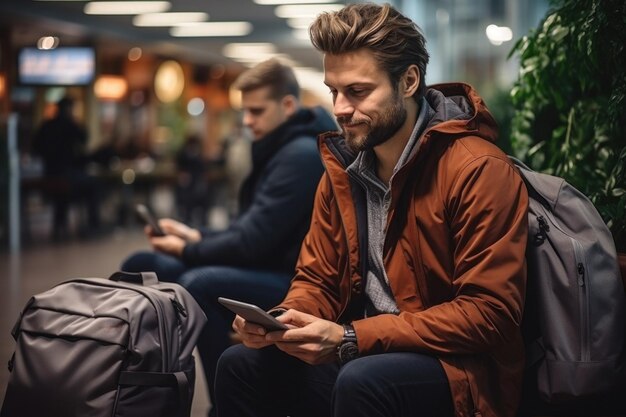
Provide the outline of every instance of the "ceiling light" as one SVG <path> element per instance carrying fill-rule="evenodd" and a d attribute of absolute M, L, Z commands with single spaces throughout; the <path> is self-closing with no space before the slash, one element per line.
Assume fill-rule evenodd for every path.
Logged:
<path fill-rule="evenodd" d="M 169 1 L 94 1 L 86 4 L 84 8 L 84 13 L 91 15 L 132 15 L 146 13 L 151 13 L 164 12 L 170 9 L 171 5 Z"/>
<path fill-rule="evenodd" d="M 276 7 L 275 12 L 276 16 L 283 18 L 294 18 L 315 17 L 321 13 L 341 10 L 345 6 L 340 4 L 312 4 L 298 5 L 291 4 L 287 5 L 283 5 Z"/>
<path fill-rule="evenodd" d="M 494 24 L 492 24 L 486 27 L 486 35 L 491 43 L 494 45 L 500 45 L 504 42 L 511 41 L 513 36 L 512 31 L 509 27 L 504 26 L 500 27 Z"/>
<path fill-rule="evenodd" d="M 260 55 L 272 55 L 276 53 L 276 49 L 274 45 L 270 43 L 232 43 L 225 45 L 222 51 L 223 55 L 230 58 L 241 58 L 252 57 Z"/>
<path fill-rule="evenodd" d="M 243 21 L 237 21 L 233 22 L 205 22 L 181 25 L 178 25 L 170 29 L 170 35 L 176 37 L 194 37 L 243 36 L 247 35 L 252 31 L 253 27 L 251 23 Z"/>
<path fill-rule="evenodd" d="M 100 75 L 94 84 L 94 95 L 101 100 L 111 100 L 115 101 L 120 100 L 127 94 L 128 86 L 126 79 L 121 76 L 109 75 Z"/>
<path fill-rule="evenodd" d="M 41 50 L 51 50 L 56 48 L 59 44 L 59 39 L 58 37 L 50 36 L 46 36 L 40 38 L 37 43 L 37 48 Z"/>
<path fill-rule="evenodd" d="M 136 61 L 140 59 L 143 53 L 141 48 L 137 47 L 134 47 L 129 50 L 127 55 L 129 60 L 132 61 Z"/>
<path fill-rule="evenodd" d="M 266 54 L 257 54 L 245 57 L 236 57 L 230 58 L 248 67 L 252 67 L 260 63 L 269 59 L 277 59 L 283 64 L 291 67 L 295 67 L 301 65 L 300 63 L 292 59 L 289 55 L 281 53 L 270 53 Z"/>
<path fill-rule="evenodd" d="M 153 13 L 141 14 L 133 18 L 133 25 L 142 27 L 165 26 L 175 26 L 183 23 L 200 22 L 207 20 L 210 16 L 206 13 L 202 12 L 173 12 L 169 13 Z"/>
<path fill-rule="evenodd" d="M 308 29 L 315 19 L 315 18 L 311 16 L 311 17 L 289 18 L 286 21 L 287 25 L 294 29 Z"/>
<path fill-rule="evenodd" d="M 162 63 L 158 68 L 155 77 L 155 92 L 159 100 L 165 103 L 169 103 L 178 99 L 184 90 L 185 80 L 183 69 L 179 63 L 173 60 L 169 60 Z"/>
<path fill-rule="evenodd" d="M 198 97 L 195 97 L 190 100 L 187 105 L 187 111 L 189 115 L 193 116 L 197 116 L 201 115 L 205 108 L 205 104 L 203 99 Z"/>
<path fill-rule="evenodd" d="M 335 0 L 253 0 L 254 3 L 261 5 L 274 5 L 295 4 L 301 4 L 324 3 L 331 3 Z"/>

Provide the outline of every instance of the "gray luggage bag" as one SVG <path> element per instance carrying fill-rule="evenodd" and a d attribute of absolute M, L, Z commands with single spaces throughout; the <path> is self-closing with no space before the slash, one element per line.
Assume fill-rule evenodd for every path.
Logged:
<path fill-rule="evenodd" d="M 192 352 L 206 320 L 204 313 L 189 293 L 177 284 L 159 283 L 156 274 L 150 272 L 136 273 L 117 272 L 108 279 L 96 278 L 81 278 L 70 280 L 31 298 L 23 310 L 12 332 L 16 342 L 15 352 L 9 362 L 10 376 L 0 417 L 115 417 L 137 416 L 166 417 L 189 417 L 195 382 L 195 366 Z"/>

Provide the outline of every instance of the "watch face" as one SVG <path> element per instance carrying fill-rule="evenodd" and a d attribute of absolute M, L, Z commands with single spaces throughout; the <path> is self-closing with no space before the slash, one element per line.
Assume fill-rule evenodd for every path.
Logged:
<path fill-rule="evenodd" d="M 356 343 L 352 342 L 346 342 L 341 345 L 339 351 L 339 356 L 340 362 L 345 364 L 349 361 L 358 357 L 359 353 L 358 348 Z"/>

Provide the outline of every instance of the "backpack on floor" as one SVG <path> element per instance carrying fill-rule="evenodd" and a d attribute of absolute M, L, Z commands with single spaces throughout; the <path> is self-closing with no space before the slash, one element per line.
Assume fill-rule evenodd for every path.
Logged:
<path fill-rule="evenodd" d="M 70 280 L 31 298 L 23 310 L 12 332 L 16 342 L 15 352 L 9 363 L 10 376 L 0 417 L 125 417 L 135 416 L 168 417 L 189 417 L 195 382 L 195 367 L 192 352 L 207 318 L 190 294 L 178 284 L 159 283 L 156 274 L 150 272 L 134 273 L 117 272 L 108 279 L 96 278 L 81 278 Z"/>
<path fill-rule="evenodd" d="M 622 357 L 624 349 L 626 302 L 614 241 L 608 228 L 589 199 L 561 178 L 535 172 L 518 160 L 511 158 L 521 174 L 529 192 L 529 230 L 526 256 L 528 269 L 527 292 L 522 328 L 526 342 L 527 372 L 534 379 L 540 399 L 551 405 L 576 401 L 609 391 L 616 386 L 622 374 Z"/>

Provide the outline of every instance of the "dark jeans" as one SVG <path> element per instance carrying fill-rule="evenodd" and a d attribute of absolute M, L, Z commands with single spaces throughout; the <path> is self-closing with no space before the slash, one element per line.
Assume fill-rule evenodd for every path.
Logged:
<path fill-rule="evenodd" d="M 179 278 L 188 268 L 179 258 L 161 253 L 149 251 L 141 251 L 133 254 L 122 263 L 121 267 L 122 271 L 133 272 L 152 271 L 156 273 L 160 281 L 169 282 L 177 282 Z"/>
<path fill-rule="evenodd" d="M 312 366 L 288 355 L 273 347 L 257 350 L 238 345 L 226 350 L 219 360 L 215 388 L 218 417 L 247 417 L 251 416 L 276 417 L 346 417 L 350 416 L 369 417 L 451 417 L 453 413 L 452 402 L 447 379 L 440 362 L 431 356 L 408 352 L 388 353 L 363 357 L 352 361 L 340 368 L 336 363 Z"/>
<path fill-rule="evenodd" d="M 122 269 L 129 272 L 155 271 L 162 281 L 177 282 L 189 291 L 207 315 L 207 323 L 202 332 L 197 344 L 203 367 L 211 400 L 214 404 L 214 387 L 216 364 L 222 352 L 231 345 L 230 334 L 234 314 L 217 302 L 217 298 L 221 296 L 255 304 L 266 310 L 278 304 L 286 294 L 292 275 L 279 272 L 255 270 L 225 266 L 207 266 L 188 269 L 179 259 L 167 255 L 151 252 L 141 252 L 132 256 L 123 263 Z M 215 415 L 213 409 L 210 415 Z"/>

